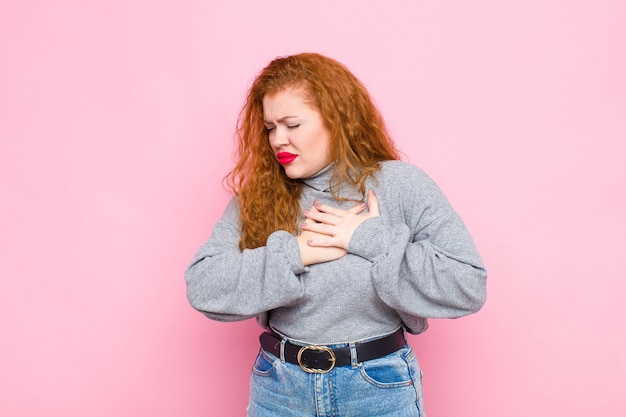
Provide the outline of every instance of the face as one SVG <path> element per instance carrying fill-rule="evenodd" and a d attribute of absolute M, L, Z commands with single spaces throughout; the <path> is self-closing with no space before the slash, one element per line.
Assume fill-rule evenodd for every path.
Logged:
<path fill-rule="evenodd" d="M 293 179 L 310 177 L 320 171 L 331 162 L 329 156 L 331 137 L 330 133 L 324 124 L 320 113 L 306 102 L 304 91 L 297 89 L 289 89 L 270 95 L 266 95 L 263 99 L 264 122 L 269 134 L 269 143 L 275 156 L 284 169 L 287 176 Z"/>

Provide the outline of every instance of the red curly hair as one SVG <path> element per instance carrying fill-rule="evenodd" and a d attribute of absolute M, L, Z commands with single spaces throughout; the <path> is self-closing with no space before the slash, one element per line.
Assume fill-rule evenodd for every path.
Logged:
<path fill-rule="evenodd" d="M 304 53 L 274 59 L 255 79 L 249 91 L 238 120 L 236 133 L 238 162 L 234 168 L 225 178 L 227 186 L 240 199 L 241 234 L 240 249 L 265 246 L 268 236 L 276 230 L 285 230 L 296 235 L 298 229 L 297 221 L 300 213 L 299 199 L 302 182 L 288 178 L 271 150 L 263 117 L 263 97 L 294 88 L 303 90 L 308 101 L 320 114 L 331 135 L 330 159 L 334 164 L 330 187 L 332 195 L 338 199 L 340 182 L 356 188 L 365 196 L 365 180 L 380 168 L 379 161 L 399 159 L 398 152 L 387 132 L 383 119 L 364 86 L 345 66 L 332 59 L 316 53 Z"/>

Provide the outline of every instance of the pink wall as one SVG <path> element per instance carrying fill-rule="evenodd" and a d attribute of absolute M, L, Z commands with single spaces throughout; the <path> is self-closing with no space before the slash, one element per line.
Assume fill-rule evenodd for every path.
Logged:
<path fill-rule="evenodd" d="M 231 165 L 233 127 L 244 93 L 255 73 L 275 56 L 309 50 L 325 53 L 347 64 L 371 90 L 402 150 L 440 184 L 472 231 L 490 271 L 488 304 L 478 315 L 455 321 L 433 321 L 428 333 L 411 339 L 424 368 L 426 398 L 429 416 L 620 416 L 626 414 L 626 286 L 624 282 L 626 146 L 626 5 L 621 0 L 409 1 L 365 2 L 357 0 L 308 2 L 278 1 L 32 0 L 0 4 L 0 280 L 0 416 L 243 416 L 250 365 L 258 345 L 256 323 L 221 324 L 209 321 L 186 305 L 182 272 L 197 247 L 207 238 L 227 199 L 219 181 Z"/>

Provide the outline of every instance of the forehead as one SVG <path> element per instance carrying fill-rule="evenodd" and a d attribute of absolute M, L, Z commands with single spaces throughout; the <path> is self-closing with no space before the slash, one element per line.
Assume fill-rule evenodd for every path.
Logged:
<path fill-rule="evenodd" d="M 265 95 L 262 100 L 263 108 L 263 112 L 265 115 L 277 113 L 299 111 L 317 111 L 312 105 L 305 90 L 301 88 L 292 88 Z"/>

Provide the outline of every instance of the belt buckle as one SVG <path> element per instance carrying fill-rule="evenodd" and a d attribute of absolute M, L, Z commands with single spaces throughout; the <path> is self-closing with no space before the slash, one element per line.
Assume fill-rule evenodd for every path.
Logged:
<path fill-rule="evenodd" d="M 318 373 L 322 374 L 330 372 L 335 366 L 336 362 L 336 357 L 333 351 L 329 348 L 325 346 L 312 345 L 308 345 L 301 348 L 298 353 L 297 358 L 297 362 L 301 369 L 308 373 Z M 323 351 L 328 353 L 329 357 L 328 362 L 330 362 L 330 367 L 327 369 L 320 369 L 312 368 L 308 367 L 302 363 L 302 355 L 306 350 L 319 351 Z"/>

